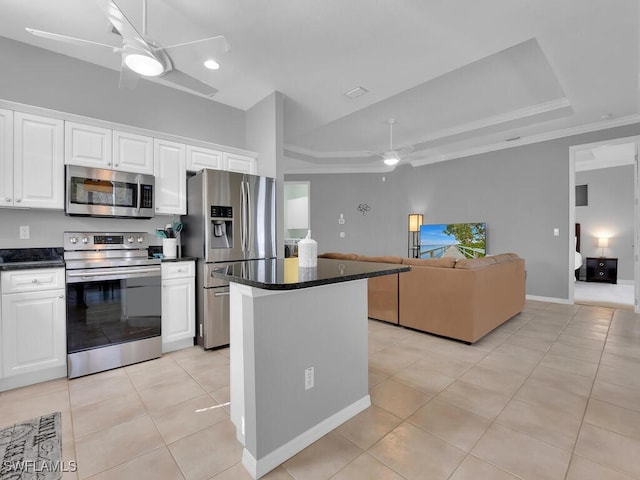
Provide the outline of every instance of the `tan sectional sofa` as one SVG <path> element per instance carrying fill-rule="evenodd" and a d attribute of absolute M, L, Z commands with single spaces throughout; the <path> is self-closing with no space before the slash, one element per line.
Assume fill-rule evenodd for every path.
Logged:
<path fill-rule="evenodd" d="M 455 260 L 450 258 L 430 259 L 416 259 L 391 256 L 366 256 L 354 254 L 326 253 L 320 257 L 350 260 L 406 264 L 411 266 L 411 271 L 399 274 L 369 278 L 368 283 L 368 297 L 369 317 L 466 342 L 473 343 L 521 311 L 525 301 L 525 261 L 516 254 L 510 253 L 473 259 Z"/>

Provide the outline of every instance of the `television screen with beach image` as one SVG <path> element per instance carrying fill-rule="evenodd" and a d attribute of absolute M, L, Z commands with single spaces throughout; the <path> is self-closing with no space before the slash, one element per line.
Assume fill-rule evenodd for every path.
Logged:
<path fill-rule="evenodd" d="M 420 258 L 434 258 L 451 257 L 458 259 L 484 257 L 486 254 L 486 222 L 480 223 L 438 224 L 428 224 L 420 226 Z"/>

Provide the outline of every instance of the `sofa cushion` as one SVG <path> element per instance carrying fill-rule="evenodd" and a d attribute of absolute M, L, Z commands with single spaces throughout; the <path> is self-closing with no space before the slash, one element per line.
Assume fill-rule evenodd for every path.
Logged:
<path fill-rule="evenodd" d="M 402 264 L 402 257 L 398 256 L 375 256 L 357 255 L 356 261 L 360 261 L 371 262 L 385 263 Z"/>
<path fill-rule="evenodd" d="M 512 261 L 520 258 L 517 254 L 513 253 L 506 253 L 502 254 L 498 254 L 490 257 L 493 258 L 496 262 L 497 263 L 501 263 L 509 261 Z"/>
<path fill-rule="evenodd" d="M 455 258 L 449 257 L 443 257 L 441 258 L 404 258 L 402 262 L 403 264 L 417 266 L 439 267 L 448 268 L 453 268 L 456 262 Z"/>
<path fill-rule="evenodd" d="M 335 252 L 326 252 L 328 253 L 323 253 L 318 255 L 319 258 L 337 259 L 342 260 L 356 260 L 357 255 L 354 253 L 347 253 L 347 254 Z"/>
<path fill-rule="evenodd" d="M 478 258 L 462 259 L 457 261 L 455 265 L 455 269 L 473 269 L 482 268 L 487 266 L 492 265 L 497 263 L 494 257 L 480 257 Z"/>

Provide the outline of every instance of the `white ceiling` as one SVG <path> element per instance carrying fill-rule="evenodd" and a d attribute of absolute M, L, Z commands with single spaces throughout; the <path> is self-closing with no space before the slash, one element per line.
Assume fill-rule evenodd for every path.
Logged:
<path fill-rule="evenodd" d="M 212 100 L 246 110 L 275 90 L 285 94 L 286 171 L 389 171 L 371 151 L 382 152 L 389 148 L 389 118 L 395 118 L 393 148 L 415 146 L 414 152 L 403 161 L 419 165 L 576 131 L 584 131 L 638 121 L 639 25 L 640 14 L 637 0 L 566 0 L 551 2 L 536 0 L 463 0 L 456 2 L 429 0 L 148 0 L 148 35 L 163 46 L 223 34 L 233 49 L 225 54 L 222 42 L 208 42 L 169 50 L 175 67 L 219 90 Z M 117 70 L 121 59 L 107 49 L 52 41 L 29 35 L 24 26 L 119 46 L 119 38 L 111 32 L 107 20 L 92 0 L 1 0 L 0 5 L 0 35 Z M 135 26 L 142 27 L 142 0 L 114 0 Z M 348 99 L 343 93 L 360 84 L 370 92 L 356 99 Z M 216 72 L 202 68 L 202 60 L 215 55 L 222 67 Z"/>

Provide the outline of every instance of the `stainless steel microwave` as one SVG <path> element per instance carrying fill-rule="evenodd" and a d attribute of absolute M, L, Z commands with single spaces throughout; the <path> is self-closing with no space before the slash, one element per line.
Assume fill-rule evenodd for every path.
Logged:
<path fill-rule="evenodd" d="M 154 216 L 155 182 L 154 176 L 142 174 L 67 165 L 66 170 L 65 197 L 65 214 L 70 215 L 136 218 L 150 218 Z"/>

